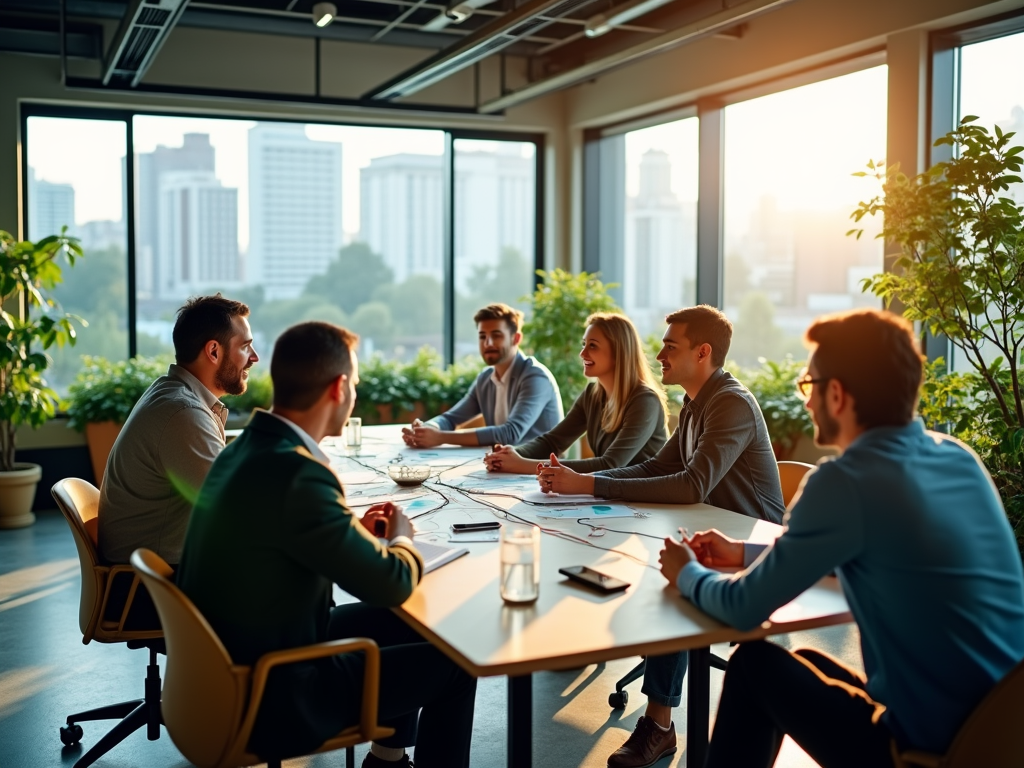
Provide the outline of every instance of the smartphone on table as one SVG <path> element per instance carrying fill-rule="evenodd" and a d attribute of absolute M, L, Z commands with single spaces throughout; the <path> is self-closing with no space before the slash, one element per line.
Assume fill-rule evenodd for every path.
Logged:
<path fill-rule="evenodd" d="M 572 580 L 597 590 L 603 593 L 613 593 L 627 589 L 630 585 L 629 583 L 585 566 L 569 566 L 558 569 L 560 573 Z"/>
<path fill-rule="evenodd" d="M 487 531 L 500 529 L 500 523 L 496 521 L 484 521 L 486 522 L 462 523 L 456 523 L 451 525 L 451 529 L 453 533 L 461 533 Z"/>

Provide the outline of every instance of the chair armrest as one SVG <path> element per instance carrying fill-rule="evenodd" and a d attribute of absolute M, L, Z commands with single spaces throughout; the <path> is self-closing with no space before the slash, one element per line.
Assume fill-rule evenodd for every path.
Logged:
<path fill-rule="evenodd" d="M 113 583 L 119 574 L 127 572 L 132 574 L 133 578 L 127 599 L 118 620 L 117 632 L 124 632 L 124 624 L 134 601 L 141 579 L 130 564 L 119 564 L 112 566 L 100 566 L 107 572 L 98 621 L 102 621 L 106 613 Z"/>
<path fill-rule="evenodd" d="M 377 714 L 379 693 L 380 659 L 379 647 L 371 638 L 347 638 L 306 646 L 267 653 L 258 659 L 253 669 L 248 712 L 239 732 L 238 744 L 243 745 L 248 743 L 265 689 L 270 670 L 278 666 L 359 651 L 365 652 L 365 659 L 360 728 L 363 733 L 372 733 L 377 727 Z"/>

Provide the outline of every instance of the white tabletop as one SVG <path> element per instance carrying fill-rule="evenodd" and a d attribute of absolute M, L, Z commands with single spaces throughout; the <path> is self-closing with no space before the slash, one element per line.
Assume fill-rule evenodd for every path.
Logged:
<path fill-rule="evenodd" d="M 454 522 L 499 519 L 503 525 L 521 525 L 481 501 L 583 539 L 597 547 L 547 534 L 541 536 L 540 597 L 533 605 L 505 605 L 499 594 L 499 555 L 497 542 L 458 544 L 469 548 L 469 554 L 426 575 L 411 597 L 397 610 L 408 622 L 474 676 L 511 675 L 564 668 L 640 654 L 658 654 L 848 622 L 853 619 L 836 579 L 827 577 L 775 613 L 763 626 L 746 634 L 718 622 L 692 605 L 656 570 L 662 537 L 675 534 L 680 526 L 693 532 L 714 527 L 731 537 L 768 542 L 781 532 L 781 527 L 707 505 L 627 504 L 644 517 L 618 518 L 599 521 L 610 530 L 597 538 L 588 538 L 589 528 L 573 520 L 538 520 L 535 507 L 517 507 L 518 499 L 499 496 L 473 496 L 430 482 L 450 500 L 447 506 L 416 519 L 417 539 L 448 545 L 449 526 Z M 349 454 L 362 464 L 383 469 L 401 452 L 403 464 L 443 466 L 469 460 L 468 464 L 442 472 L 440 481 L 447 483 L 482 468 L 483 450 L 437 448 L 423 452 L 401 446 L 398 426 L 366 427 L 361 452 Z M 603 595 L 566 580 L 557 570 L 568 565 L 587 565 L 632 584 L 624 593 Z M 342 477 L 365 482 L 373 477 L 367 469 L 342 458 L 346 451 L 326 444 Z"/>

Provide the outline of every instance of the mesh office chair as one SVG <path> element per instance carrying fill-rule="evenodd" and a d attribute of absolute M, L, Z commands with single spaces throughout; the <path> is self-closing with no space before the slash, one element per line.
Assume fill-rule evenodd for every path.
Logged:
<path fill-rule="evenodd" d="M 149 550 L 138 549 L 130 559 L 155 603 L 165 634 L 167 661 L 162 703 L 164 721 L 172 740 L 185 757 L 198 768 L 231 768 L 256 764 L 262 759 L 248 751 L 248 745 L 265 689 L 268 673 L 276 666 L 357 651 L 366 655 L 360 724 L 344 730 L 324 743 L 314 752 L 323 752 L 346 748 L 348 768 L 353 768 L 354 745 L 392 735 L 395 730 L 377 725 L 380 654 L 375 641 L 365 638 L 351 638 L 267 653 L 251 667 L 234 664 L 214 630 L 186 596 L 168 578 L 172 569 L 158 556 Z M 280 760 L 269 760 L 268 767 L 280 768 Z"/>
<path fill-rule="evenodd" d="M 80 743 L 84 734 L 80 722 L 120 718 L 119 723 L 105 735 L 75 763 L 75 768 L 85 768 L 137 730 L 145 726 L 149 740 L 159 739 L 161 725 L 160 698 L 161 682 L 157 654 L 163 650 L 162 630 L 131 631 L 124 628 L 140 581 L 130 565 L 102 566 L 97 551 L 97 535 L 99 491 L 85 480 L 70 478 L 57 482 L 50 492 L 69 524 L 78 550 L 81 572 L 81 586 L 79 622 L 84 644 L 94 641 L 105 643 L 126 643 L 130 649 L 149 649 L 149 663 L 145 680 L 145 697 L 69 715 L 60 731 L 60 739 L 67 747 Z M 105 619 L 113 581 L 119 573 L 133 574 L 127 602 L 117 620 Z"/>
<path fill-rule="evenodd" d="M 800 462 L 784 461 L 779 461 L 778 466 L 784 503 L 787 508 L 798 490 L 803 478 L 813 465 Z M 625 687 L 641 677 L 645 671 L 645 662 L 643 658 L 638 664 L 615 683 L 615 691 L 609 694 L 608 704 L 614 709 L 624 709 L 628 703 L 629 697 Z M 709 660 L 710 666 L 723 671 L 727 669 L 727 660 L 712 653 Z"/>

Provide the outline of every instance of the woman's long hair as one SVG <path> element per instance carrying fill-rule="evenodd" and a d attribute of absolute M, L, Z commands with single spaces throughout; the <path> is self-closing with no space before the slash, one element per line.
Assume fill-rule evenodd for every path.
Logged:
<path fill-rule="evenodd" d="M 620 427 L 628 400 L 638 386 L 643 386 L 655 393 L 661 403 L 663 414 L 667 414 L 666 395 L 660 384 L 656 381 L 645 356 L 640 335 L 630 319 L 621 313 L 599 312 L 588 316 L 586 323 L 587 327 L 593 326 L 600 329 L 610 344 L 614 363 L 614 376 L 612 390 L 606 394 L 600 385 L 594 388 L 595 395 L 605 400 L 601 427 L 606 432 L 613 432 Z"/>

